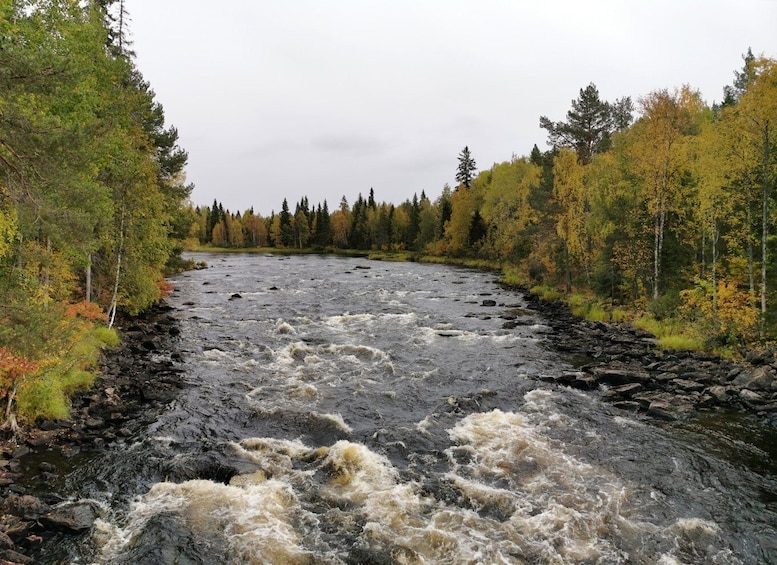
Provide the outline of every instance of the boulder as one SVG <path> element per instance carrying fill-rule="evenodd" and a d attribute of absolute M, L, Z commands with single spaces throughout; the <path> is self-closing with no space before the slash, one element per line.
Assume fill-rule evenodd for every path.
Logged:
<path fill-rule="evenodd" d="M 677 378 L 670 381 L 679 388 L 685 391 L 690 392 L 700 392 L 706 388 L 705 384 L 686 379 Z"/>
<path fill-rule="evenodd" d="M 739 393 L 739 398 L 744 401 L 748 403 L 755 404 L 764 404 L 768 402 L 763 396 L 755 392 L 748 389 L 742 389 Z"/>
<path fill-rule="evenodd" d="M 610 388 L 609 390 L 604 393 L 604 397 L 609 399 L 614 398 L 631 398 L 635 394 L 643 391 L 644 389 L 643 385 L 639 383 L 631 383 Z"/>
<path fill-rule="evenodd" d="M 646 372 L 624 368 L 610 367 L 594 367 L 591 371 L 592 375 L 600 382 L 615 386 L 634 383 L 648 383 L 651 379 L 650 375 Z"/>
<path fill-rule="evenodd" d="M 724 403 L 728 401 L 730 397 L 728 388 L 723 386 L 717 385 L 709 388 L 706 392 L 711 396 L 719 403 Z"/>
<path fill-rule="evenodd" d="M 0 554 L 0 558 L 2 558 L 2 563 L 5 565 L 6 563 L 12 565 L 26 565 L 34 563 L 34 559 L 20 553 L 11 549 L 4 549 Z"/>
<path fill-rule="evenodd" d="M 59 508 L 40 517 L 39 522 L 46 528 L 52 531 L 57 531 L 69 533 L 80 533 L 88 531 L 91 529 L 97 517 L 93 507 L 89 504 L 77 504 L 63 508 Z"/>
<path fill-rule="evenodd" d="M 650 403 L 647 412 L 648 415 L 656 418 L 669 421 L 676 420 L 677 416 L 673 409 L 672 405 L 669 402 L 661 400 L 655 400 Z"/>
<path fill-rule="evenodd" d="M 768 391 L 772 390 L 775 381 L 773 369 L 767 366 L 761 366 L 753 369 L 752 372 L 743 372 L 740 376 L 735 379 L 734 383 L 744 388 L 754 391 Z"/>

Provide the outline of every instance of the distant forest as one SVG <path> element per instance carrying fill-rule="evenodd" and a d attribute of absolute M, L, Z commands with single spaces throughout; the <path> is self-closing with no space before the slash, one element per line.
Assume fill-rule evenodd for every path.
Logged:
<path fill-rule="evenodd" d="M 656 90 L 635 102 L 628 97 L 610 102 L 602 100 L 594 83 L 582 88 L 562 121 L 540 116 L 539 125 L 547 131 L 550 150 L 542 152 L 535 144 L 528 156 L 516 157 L 479 172 L 469 146 L 459 153 L 455 187 L 446 186 L 434 201 L 422 192 L 399 204 L 379 202 L 373 190 L 349 203 L 345 196 L 332 211 L 327 202 L 312 205 L 305 197 L 292 210 L 284 199 L 279 212 L 263 218 L 251 210 L 232 214 L 219 203 L 191 209 L 190 242 L 219 247 L 331 248 L 396 251 L 442 257 L 483 259 L 509 267 L 524 284 L 590 293 L 602 300 L 650 312 L 656 319 L 673 318 L 698 328 L 711 346 L 767 337 L 774 332 L 777 271 L 777 206 L 774 189 L 777 178 L 777 60 L 754 56 L 749 49 L 731 85 L 723 87 L 723 102 L 709 107 L 692 87 Z"/>

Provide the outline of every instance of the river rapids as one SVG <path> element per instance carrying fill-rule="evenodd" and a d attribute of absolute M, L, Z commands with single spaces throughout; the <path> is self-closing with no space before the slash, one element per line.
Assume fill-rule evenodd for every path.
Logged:
<path fill-rule="evenodd" d="M 380 262 L 324 256 L 196 255 L 210 267 L 173 277 L 174 291 L 168 300 L 182 330 L 177 345 L 186 384 L 171 405 L 141 433 L 87 458 L 68 475 L 64 489 L 73 499 L 92 500 L 101 510 L 93 534 L 81 543 L 63 549 L 54 562 L 121 564 L 159 563 L 296 564 L 735 564 L 774 563 L 777 558 L 777 477 L 769 458 L 725 427 L 664 424 L 623 412 L 601 401 L 596 392 L 581 392 L 540 381 L 540 377 L 569 371 L 574 361 L 549 347 L 546 337 L 551 330 L 539 314 L 529 309 L 520 293 L 498 286 L 493 274 L 444 266 Z M 761 464 L 753 465 L 734 456 L 744 448 Z M 504 330 L 504 315 L 521 322 Z"/>

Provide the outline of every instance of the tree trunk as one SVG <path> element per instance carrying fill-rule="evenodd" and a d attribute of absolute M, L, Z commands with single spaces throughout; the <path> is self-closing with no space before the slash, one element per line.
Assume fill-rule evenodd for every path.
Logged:
<path fill-rule="evenodd" d="M 92 256 L 90 252 L 87 257 L 87 264 L 85 272 L 85 300 L 87 303 L 91 302 L 92 270 Z"/>
<path fill-rule="evenodd" d="M 713 311 L 717 316 L 718 306 L 717 273 L 717 261 L 718 255 L 717 244 L 719 237 L 719 233 L 716 222 L 714 220 L 711 237 L 711 273 L 712 281 L 713 303 Z"/>
<path fill-rule="evenodd" d="M 112 328 L 114 324 L 117 310 L 119 282 L 121 273 L 123 246 L 124 241 L 125 219 L 125 213 L 126 209 L 125 205 L 122 205 L 122 211 L 120 223 L 119 244 L 117 254 L 117 260 L 114 285 L 112 296 L 111 305 L 109 311 L 109 322 L 108 327 Z"/>

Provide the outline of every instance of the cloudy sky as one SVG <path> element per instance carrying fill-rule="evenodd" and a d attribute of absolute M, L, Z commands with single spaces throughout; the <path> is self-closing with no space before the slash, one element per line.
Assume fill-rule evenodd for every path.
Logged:
<path fill-rule="evenodd" d="M 331 211 L 345 195 L 350 203 L 373 187 L 377 200 L 398 204 L 423 190 L 435 199 L 446 182 L 453 185 L 458 153 L 467 145 L 481 170 L 517 155 L 528 155 L 535 143 L 545 151 L 546 132 L 537 126 L 541 114 L 561 121 L 581 89 L 593 81 L 606 101 L 630 95 L 634 101 L 652 91 L 689 84 L 709 103 L 721 99 L 723 85 L 731 83 L 749 46 L 755 54 L 777 57 L 777 0 L 548 0 L 538 1 L 480 0 L 126 0 L 136 63 L 164 107 L 168 123 L 178 127 L 182 146 L 189 152 L 188 181 L 195 183 L 194 204 L 211 204 L 215 197 L 233 212 L 251 207 L 265 215 L 280 209 L 284 196 L 292 207 L 304 195 L 314 204 L 327 200 Z"/>

